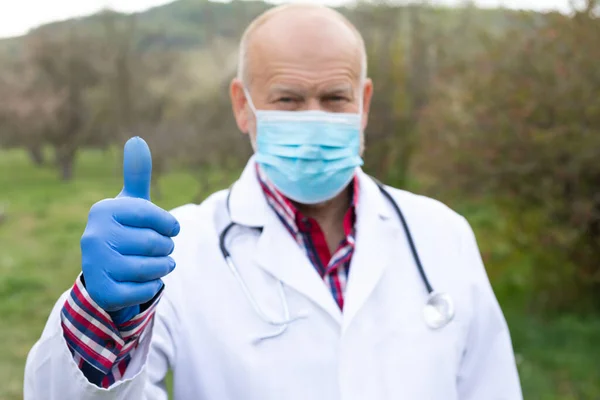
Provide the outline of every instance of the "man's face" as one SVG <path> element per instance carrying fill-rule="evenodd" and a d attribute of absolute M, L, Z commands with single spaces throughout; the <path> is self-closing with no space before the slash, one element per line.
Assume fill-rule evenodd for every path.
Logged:
<path fill-rule="evenodd" d="M 329 10 L 314 9 L 284 11 L 274 16 L 255 31 L 248 45 L 248 78 L 247 87 L 257 110 L 283 110 L 287 111 L 316 110 L 341 113 L 359 113 L 361 98 L 363 99 L 363 131 L 366 126 L 372 91 L 371 80 L 361 81 L 361 51 L 360 43 L 353 31 L 340 20 L 334 17 Z M 231 91 L 234 112 L 240 130 L 245 133 L 249 133 L 253 146 L 255 146 L 256 134 L 255 116 L 247 103 L 243 90 L 243 83 L 237 79 L 232 82 Z"/>

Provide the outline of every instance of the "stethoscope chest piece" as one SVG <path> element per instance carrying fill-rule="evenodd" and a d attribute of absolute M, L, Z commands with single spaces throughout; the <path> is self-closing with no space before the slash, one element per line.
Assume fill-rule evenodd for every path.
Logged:
<path fill-rule="evenodd" d="M 453 302 L 449 294 L 432 292 L 429 296 L 424 309 L 424 319 L 427 326 L 432 329 L 439 329 L 447 325 L 454 317 L 455 311 Z"/>

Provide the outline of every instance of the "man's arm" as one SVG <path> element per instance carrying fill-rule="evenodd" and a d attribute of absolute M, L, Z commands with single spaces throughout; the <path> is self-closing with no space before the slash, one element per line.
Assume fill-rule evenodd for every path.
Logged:
<path fill-rule="evenodd" d="M 162 294 L 162 290 L 149 302 L 141 307 L 139 314 L 124 322 L 114 322 L 111 315 L 98 306 L 87 292 L 82 274 L 77 279 L 61 311 L 61 323 L 65 340 L 78 366 L 91 383 L 104 388 L 108 388 L 122 377 L 126 370 L 133 354 L 138 345 L 140 336 L 153 318 L 155 309 Z"/>
<path fill-rule="evenodd" d="M 463 262 L 471 279 L 471 301 L 473 308 L 473 313 L 468 333 L 466 350 L 463 357 L 458 378 L 459 400 L 522 400 L 522 394 L 508 326 L 490 283 L 480 254 L 474 233 L 467 221 L 463 219 L 461 253 Z"/>
<path fill-rule="evenodd" d="M 84 373 L 85 368 L 80 367 L 86 362 L 73 351 L 66 338 L 68 334 L 63 327 L 63 314 L 65 306 L 69 301 L 72 291 L 64 293 L 54 306 L 41 337 L 29 353 L 25 369 L 24 392 L 24 400 L 61 400 L 65 399 L 92 400 L 167 400 L 167 394 L 163 382 L 174 355 L 174 341 L 171 337 L 163 308 L 169 306 L 163 297 L 155 307 L 154 315 L 146 320 L 147 324 L 142 330 L 136 341 L 135 348 L 128 353 L 126 366 L 115 358 L 116 364 L 112 369 L 121 366 L 122 370 L 115 374 L 102 375 L 100 387 Z M 101 354 L 113 354 L 108 349 L 100 350 Z M 108 379 L 115 381 L 109 383 Z"/>
<path fill-rule="evenodd" d="M 175 217 L 150 201 L 151 172 L 152 166 L 150 150 L 142 138 L 132 138 L 125 144 L 123 160 L 123 189 L 116 198 L 102 200 L 92 206 L 81 242 L 82 260 L 82 274 L 71 291 L 65 294 L 55 306 L 42 336 L 29 355 L 26 368 L 25 387 L 26 399 L 141 399 L 147 386 L 145 366 L 150 344 L 154 308 L 164 288 L 162 278 L 172 272 L 176 264 L 170 255 L 174 250 L 173 237 L 179 233 L 179 224 Z M 159 387 L 164 361 L 154 363 L 162 370 L 153 377 Z M 167 339 L 160 343 L 173 343 Z M 152 395 L 153 399 L 165 397 Z"/>

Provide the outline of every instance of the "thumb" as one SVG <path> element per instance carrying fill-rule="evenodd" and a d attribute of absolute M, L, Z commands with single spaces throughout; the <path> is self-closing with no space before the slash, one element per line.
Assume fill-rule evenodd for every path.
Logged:
<path fill-rule="evenodd" d="M 123 178 L 124 184 L 123 189 L 118 197 L 129 197 L 140 198 L 150 200 L 150 193 L 152 166 L 151 152 L 146 142 L 141 138 L 136 136 L 128 140 L 124 146 L 123 169 Z"/>

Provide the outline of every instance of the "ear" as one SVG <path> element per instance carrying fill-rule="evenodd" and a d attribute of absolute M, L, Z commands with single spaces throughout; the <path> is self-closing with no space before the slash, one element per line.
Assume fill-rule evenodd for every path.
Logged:
<path fill-rule="evenodd" d="M 249 129 L 249 114 L 247 104 L 247 100 L 244 91 L 244 86 L 240 79 L 234 78 L 230 85 L 230 97 L 232 106 L 232 110 L 238 127 L 241 132 L 248 135 Z"/>
<path fill-rule="evenodd" d="M 370 109 L 373 92 L 373 84 L 371 78 L 366 78 L 363 88 L 363 106 L 362 127 L 363 131 L 366 130 Z"/>

